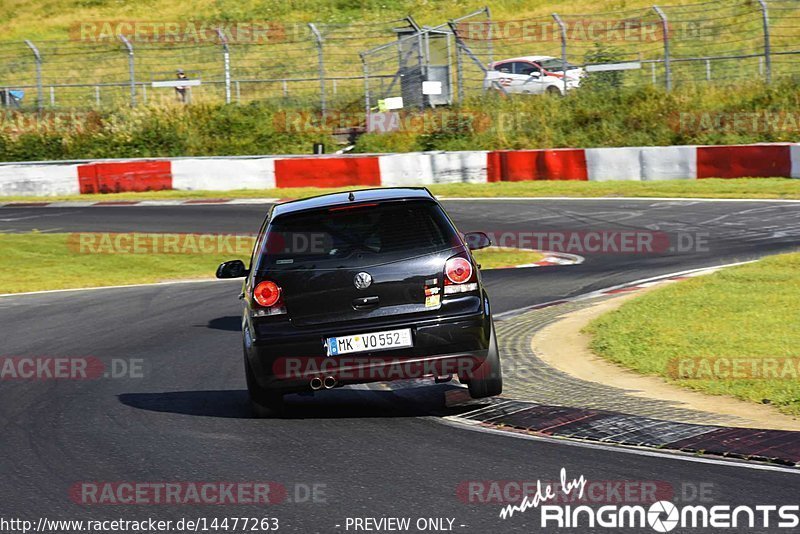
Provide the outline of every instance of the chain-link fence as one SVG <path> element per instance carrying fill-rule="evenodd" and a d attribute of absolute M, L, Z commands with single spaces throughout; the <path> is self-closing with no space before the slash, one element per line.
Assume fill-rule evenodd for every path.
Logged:
<path fill-rule="evenodd" d="M 215 28 L 193 35 L 138 32 L 133 35 L 100 33 L 79 36 L 70 41 L 0 42 L 0 91 L 9 97 L 2 102 L 8 106 L 53 109 L 103 109 L 156 102 L 228 102 L 273 101 L 284 107 L 309 107 L 320 109 L 353 105 L 361 108 L 363 89 L 359 52 L 387 40 L 404 19 L 377 23 L 271 25 L 269 34 L 233 32 Z M 184 73 L 185 81 L 177 80 L 178 69 Z"/>
<path fill-rule="evenodd" d="M 500 21 L 466 21 L 453 27 L 463 49 L 470 51 L 486 69 L 476 68 L 464 73 L 466 90 L 487 87 L 514 93 L 536 93 L 553 86 L 563 92 L 584 83 L 601 82 L 617 86 L 653 84 L 671 88 L 692 83 L 734 83 L 750 81 L 770 82 L 776 78 L 800 76 L 800 3 L 795 0 L 716 0 L 702 3 L 663 6 L 590 14 L 553 14 L 548 17 Z M 522 61 L 497 61 L 516 58 Z"/>
<path fill-rule="evenodd" d="M 572 92 L 575 88 L 598 83 L 616 86 L 648 84 L 671 88 L 689 84 L 763 82 L 800 75 L 800 2 L 796 0 L 715 0 L 704 2 L 585 14 L 556 13 L 536 18 L 494 21 L 488 8 L 433 27 L 422 27 L 411 17 L 378 23 L 269 25 L 268 31 L 233 32 L 228 28 L 210 29 L 192 38 L 165 39 L 165 33 L 82 33 L 70 41 L 0 42 L 0 106 L 34 109 L 103 109 L 156 102 L 232 102 L 271 101 L 282 107 L 324 112 L 331 110 L 358 113 L 396 109 L 412 110 L 449 105 L 490 90 L 508 93 Z M 178 68 L 186 79 L 176 80 Z"/>

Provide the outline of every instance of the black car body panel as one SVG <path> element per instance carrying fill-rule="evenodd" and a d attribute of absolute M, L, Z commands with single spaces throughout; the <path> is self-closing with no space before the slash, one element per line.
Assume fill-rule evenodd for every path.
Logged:
<path fill-rule="evenodd" d="M 479 367 L 489 352 L 492 325 L 489 301 L 481 283 L 479 270 L 465 242 L 434 197 L 425 188 L 392 188 L 333 194 L 276 205 L 270 211 L 258 237 L 244 287 L 243 334 L 248 370 L 261 389 L 286 393 L 316 389 L 310 381 L 327 377 L 338 385 L 407 378 L 409 372 L 425 376 L 455 373 L 466 376 L 466 369 Z M 390 331 L 409 328 L 413 345 L 330 356 L 326 343 L 329 338 Z M 451 284 L 444 266 L 450 258 L 462 258 L 471 264 L 471 279 L 461 287 L 467 291 L 444 294 L 446 285 Z M 253 292 L 266 279 L 280 289 L 280 301 L 265 312 Z M 406 369 L 397 376 L 381 372 L 396 364 L 406 364 Z M 371 282 L 360 288 L 357 277 L 366 273 Z"/>

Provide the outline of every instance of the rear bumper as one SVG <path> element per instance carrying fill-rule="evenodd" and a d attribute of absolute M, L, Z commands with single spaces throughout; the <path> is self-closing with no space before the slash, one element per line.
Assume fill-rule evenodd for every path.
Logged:
<path fill-rule="evenodd" d="M 417 378 L 425 376 L 455 374 L 466 377 L 485 360 L 488 351 L 491 328 L 491 319 L 482 306 L 479 313 L 454 317 L 434 318 L 414 322 L 402 321 L 348 325 L 346 329 L 315 328 L 293 329 L 288 325 L 265 336 L 263 330 L 259 332 L 258 340 L 246 347 L 246 354 L 255 379 L 261 387 L 289 392 L 308 390 L 311 379 L 332 376 L 338 384 L 351 384 Z M 383 331 L 397 328 L 411 328 L 414 346 L 409 348 L 349 354 L 327 358 L 323 342 L 326 337 Z"/>

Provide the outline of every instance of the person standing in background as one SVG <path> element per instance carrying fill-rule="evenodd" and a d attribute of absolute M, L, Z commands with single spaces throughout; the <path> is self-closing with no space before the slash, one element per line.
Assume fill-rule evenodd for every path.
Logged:
<path fill-rule="evenodd" d="M 186 104 L 187 102 L 187 96 L 188 86 L 177 85 L 175 88 L 176 94 L 180 102 Z M 187 77 L 182 69 L 177 69 L 177 77 L 179 80 L 183 80 L 187 79 Z"/>

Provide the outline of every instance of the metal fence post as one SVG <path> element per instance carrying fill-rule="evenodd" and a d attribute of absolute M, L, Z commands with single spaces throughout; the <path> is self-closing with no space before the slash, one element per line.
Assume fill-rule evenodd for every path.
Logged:
<path fill-rule="evenodd" d="M 553 13 L 552 16 L 558 25 L 560 30 L 562 65 L 562 72 L 563 90 L 565 96 L 567 93 L 567 37 L 566 26 L 561 18 L 557 13 Z"/>
<path fill-rule="evenodd" d="M 42 79 L 42 61 L 40 53 L 37 47 L 29 40 L 25 40 L 25 44 L 30 48 L 34 55 L 36 63 L 36 75 L 37 97 L 37 109 L 40 113 L 43 108 Z"/>
<path fill-rule="evenodd" d="M 492 19 L 490 7 L 486 6 L 485 11 L 487 19 L 487 41 L 487 48 L 488 62 L 489 64 L 493 63 L 493 36 Z"/>
<path fill-rule="evenodd" d="M 768 12 L 768 8 L 766 0 L 758 0 L 761 7 L 763 22 L 764 44 L 764 58 L 766 66 L 766 80 L 767 84 L 770 84 L 772 80 L 771 46 L 770 28 Z"/>
<path fill-rule="evenodd" d="M 136 92 L 135 77 L 134 54 L 134 50 L 129 40 L 123 35 L 119 35 L 119 39 L 123 42 L 128 52 L 129 73 L 130 79 L 130 97 L 131 107 L 136 107 Z"/>
<path fill-rule="evenodd" d="M 225 98 L 226 104 L 231 104 L 231 86 L 230 63 L 230 57 L 228 41 L 223 32 L 219 27 L 216 31 L 221 43 L 223 51 L 224 79 L 225 83 Z"/>
<path fill-rule="evenodd" d="M 456 37 L 456 67 L 457 71 L 456 73 L 458 88 L 458 98 L 459 104 L 462 104 L 464 100 L 464 76 L 463 53 L 460 46 L 459 46 Z"/>
<path fill-rule="evenodd" d="M 325 119 L 326 115 L 326 106 L 325 75 L 323 51 L 323 38 L 321 34 L 313 23 L 307 23 L 315 38 L 318 58 L 318 64 L 320 88 L 320 102 L 322 119 Z"/>
<path fill-rule="evenodd" d="M 668 20 L 665 13 L 658 6 L 654 5 L 653 8 L 661 20 L 662 26 L 664 46 L 665 85 L 667 91 L 671 91 L 672 87 L 672 76 L 670 58 L 670 50 L 669 27 Z"/>
<path fill-rule="evenodd" d="M 365 123 L 368 133 L 369 131 L 369 121 L 371 105 L 370 98 L 369 69 L 366 55 L 363 53 L 359 53 L 362 62 L 363 68 L 364 83 L 365 101 Z"/>
<path fill-rule="evenodd" d="M 424 62 L 423 37 L 421 32 L 417 29 L 417 39 L 418 63 L 420 75 L 421 76 L 419 89 L 421 98 L 420 99 L 420 111 L 424 111 L 425 107 L 425 96 L 422 92 L 422 82 L 427 80 L 427 70 L 424 66 Z"/>

